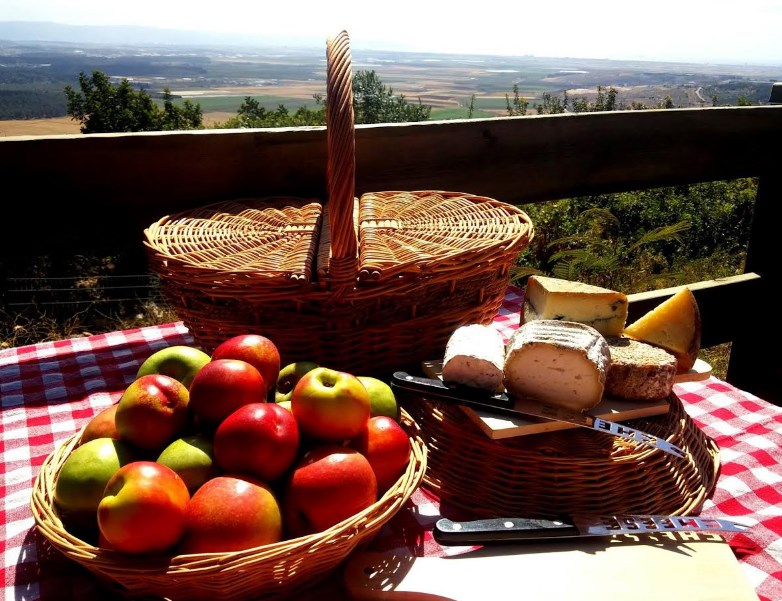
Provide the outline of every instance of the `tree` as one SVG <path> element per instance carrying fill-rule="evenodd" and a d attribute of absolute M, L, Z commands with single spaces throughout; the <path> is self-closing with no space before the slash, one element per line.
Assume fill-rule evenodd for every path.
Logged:
<path fill-rule="evenodd" d="M 188 129 L 196 129 L 202 127 L 202 112 L 200 106 L 187 100 L 181 108 L 173 104 L 173 97 L 167 87 L 164 92 L 164 107 L 160 109 L 145 90 L 136 91 L 124 77 L 118 85 L 112 84 L 108 75 L 95 69 L 89 77 L 82 71 L 79 76 L 80 91 L 76 91 L 70 86 L 66 86 L 64 90 L 67 102 L 67 113 L 74 119 L 81 123 L 81 131 L 86 134 L 93 133 L 128 132 Z"/>
<path fill-rule="evenodd" d="M 408 103 L 404 95 L 395 96 L 392 89 L 385 86 L 375 72 L 376 71 L 357 71 L 354 75 L 352 85 L 355 119 L 356 123 L 416 122 L 429 120 L 431 112 L 431 106 L 422 104 L 420 100 L 417 104 Z"/>
<path fill-rule="evenodd" d="M 567 92 L 565 91 L 561 100 L 557 97 L 553 96 L 547 92 L 542 93 L 542 100 L 541 104 L 537 104 L 536 107 L 538 114 L 560 114 L 566 112 L 568 104 L 568 99 Z"/>
<path fill-rule="evenodd" d="M 512 105 L 507 93 L 506 96 L 506 109 L 509 116 L 522 116 L 526 115 L 529 103 L 527 99 L 520 96 L 518 83 L 514 83 L 513 88 L 513 101 Z"/>
<path fill-rule="evenodd" d="M 595 102 L 590 102 L 585 98 L 575 99 L 572 103 L 572 109 L 574 113 L 589 112 L 597 112 L 614 111 L 619 108 L 617 102 L 618 92 L 613 86 L 607 89 L 602 86 L 598 86 Z"/>
<path fill-rule="evenodd" d="M 262 128 L 322 125 L 326 124 L 325 103 L 320 95 L 315 95 L 314 99 L 318 108 L 312 109 L 302 106 L 292 113 L 281 103 L 276 110 L 269 110 L 262 106 L 258 100 L 249 96 L 245 97 L 237 112 L 237 115 L 219 126 L 223 128 Z"/>
<path fill-rule="evenodd" d="M 475 101 L 476 97 L 475 93 L 473 93 L 470 100 L 470 104 L 468 108 L 468 119 L 472 119 L 474 113 L 475 107 Z"/>
<path fill-rule="evenodd" d="M 190 100 L 186 99 L 181 107 L 176 106 L 173 101 L 173 96 L 168 88 L 164 88 L 164 106 L 163 110 L 164 116 L 162 123 L 162 129 L 167 130 L 185 130 L 198 129 L 203 127 L 203 114 L 200 104 L 191 102 Z"/>

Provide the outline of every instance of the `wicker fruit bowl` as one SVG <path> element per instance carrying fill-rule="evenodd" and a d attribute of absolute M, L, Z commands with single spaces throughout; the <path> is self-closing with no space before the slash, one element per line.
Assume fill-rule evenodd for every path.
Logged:
<path fill-rule="evenodd" d="M 211 600 L 268 599 L 289 598 L 328 577 L 356 548 L 369 542 L 390 519 L 404 506 L 423 480 L 427 462 L 427 450 L 410 415 L 402 409 L 401 422 L 410 436 L 411 450 L 409 465 L 398 480 L 371 506 L 325 531 L 310 535 L 235 552 L 164 556 L 134 556 L 98 547 L 79 538 L 65 529 L 54 502 L 54 493 L 58 475 L 64 463 L 79 441 L 81 431 L 70 437 L 46 458 L 34 483 L 31 506 L 37 528 L 52 545 L 66 556 L 84 566 L 119 592 L 131 598 L 163 598 L 175 601 L 207 599 Z"/>

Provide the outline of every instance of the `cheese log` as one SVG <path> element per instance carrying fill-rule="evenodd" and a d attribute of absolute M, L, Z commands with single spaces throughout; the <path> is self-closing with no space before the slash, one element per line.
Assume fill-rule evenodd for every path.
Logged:
<path fill-rule="evenodd" d="M 685 287 L 631 324 L 627 326 L 624 332 L 625 336 L 663 348 L 677 357 L 677 373 L 685 373 L 693 367 L 700 351 L 702 325 L 700 313 L 696 298 L 690 289 Z"/>
<path fill-rule="evenodd" d="M 504 367 L 504 384 L 509 394 L 520 397 L 529 397 L 574 410 L 583 411 L 590 409 L 599 403 L 602 398 L 607 374 L 610 364 L 610 352 L 605 338 L 593 327 L 577 322 L 553 320 L 535 320 L 523 324 L 510 338 L 507 345 Z"/>
<path fill-rule="evenodd" d="M 612 335 L 620 335 L 624 329 L 628 313 L 628 297 L 620 292 L 584 283 L 543 276 L 532 275 L 528 279 L 525 290 L 525 297 L 521 314 L 522 323 L 537 320 L 549 319 L 579 322 L 593 327 L 605 336 Z"/>
<path fill-rule="evenodd" d="M 443 380 L 492 391 L 496 391 L 502 388 L 505 345 L 502 335 L 492 326 L 478 324 L 469 324 L 457 328 L 449 338 L 445 350 L 442 369 Z"/>
<path fill-rule="evenodd" d="M 611 361 L 605 384 L 605 395 L 630 400 L 648 401 L 665 399 L 671 393 L 677 371 L 677 361 L 675 356 L 661 348 L 625 337 L 608 336 L 606 340 L 611 354 Z"/>

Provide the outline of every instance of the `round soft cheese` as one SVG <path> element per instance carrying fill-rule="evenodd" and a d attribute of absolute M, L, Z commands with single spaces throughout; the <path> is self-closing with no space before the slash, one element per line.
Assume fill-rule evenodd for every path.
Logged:
<path fill-rule="evenodd" d="M 508 393 L 514 396 L 531 398 L 578 411 L 586 411 L 599 403 L 603 396 L 607 373 L 611 361 L 609 348 L 605 338 L 594 328 L 583 323 L 555 320 L 535 320 L 523 324 L 508 340 L 504 365 L 504 383 Z"/>
<path fill-rule="evenodd" d="M 503 368 L 505 348 L 504 339 L 496 329 L 488 325 L 476 324 L 469 324 L 457 328 L 450 337 L 447 343 L 443 359 L 442 376 L 443 380 L 492 391 L 502 390 L 503 382 Z"/>

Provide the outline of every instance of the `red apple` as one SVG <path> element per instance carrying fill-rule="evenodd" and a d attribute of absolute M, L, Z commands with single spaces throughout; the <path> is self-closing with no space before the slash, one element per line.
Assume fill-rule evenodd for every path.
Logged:
<path fill-rule="evenodd" d="M 291 410 L 298 423 L 301 433 L 317 441 L 328 442 L 338 442 L 354 438 L 365 428 L 370 416 L 371 407 L 369 395 L 365 387 L 357 377 L 348 373 L 324 367 L 318 367 L 303 375 L 295 387 L 291 396 Z"/>
<path fill-rule="evenodd" d="M 80 445 L 91 440 L 99 438 L 110 438 L 118 441 L 121 437 L 116 427 L 115 416 L 117 410 L 118 404 L 116 403 L 104 409 L 91 418 L 83 430 L 79 442 Z"/>
<path fill-rule="evenodd" d="M 297 422 L 290 411 L 275 403 L 252 403 L 241 407 L 228 416 L 218 427 L 214 436 L 214 456 L 219 467 L 226 472 L 248 474 L 266 482 L 271 482 L 283 476 L 290 468 L 296 459 L 299 447 L 299 434 Z"/>
<path fill-rule="evenodd" d="M 245 361 L 236 359 L 214 359 L 202 367 L 193 379 L 190 388 L 190 410 L 201 424 L 215 427 L 238 408 L 251 403 L 264 402 L 267 396 L 267 386 L 260 372 L 253 366 Z"/>
<path fill-rule="evenodd" d="M 212 353 L 212 359 L 237 359 L 246 361 L 258 369 L 262 376 L 270 394 L 273 394 L 280 370 L 281 364 L 280 352 L 274 342 L 265 336 L 254 334 L 245 334 L 231 337 L 217 346 Z"/>
<path fill-rule="evenodd" d="M 364 431 L 351 441 L 351 447 L 359 451 L 367 458 L 375 473 L 377 480 L 379 493 L 383 493 L 397 481 L 409 463 L 411 450 L 409 437 L 401 425 L 392 417 L 383 415 L 370 418 Z"/>
<path fill-rule="evenodd" d="M 229 474 L 215 477 L 205 483 L 193 494 L 187 510 L 185 533 L 179 548 L 182 553 L 226 552 L 243 550 L 280 541 L 282 537 L 282 520 L 278 501 L 267 484 L 249 476 Z"/>
<path fill-rule="evenodd" d="M 115 416 L 116 427 L 122 439 L 141 449 L 158 452 L 174 439 L 180 436 L 189 423 L 189 393 L 187 387 L 173 377 L 160 374 L 151 374 L 139 377 L 127 387 L 119 401 Z"/>
<path fill-rule="evenodd" d="M 140 554 L 154 554 L 169 551 L 180 541 L 185 529 L 185 521 L 190 495 L 184 482 L 171 468 L 152 461 L 134 461 L 120 468 L 107 483 L 103 497 L 98 506 L 98 523 L 102 537 L 113 548 L 127 553 Z"/>
<path fill-rule="evenodd" d="M 295 467 L 286 485 L 283 500 L 283 513 L 287 536 L 296 537 L 323 531 L 372 505 L 377 500 L 377 483 L 375 474 L 367 458 L 355 449 L 331 444 L 316 447 L 307 452 Z"/>

